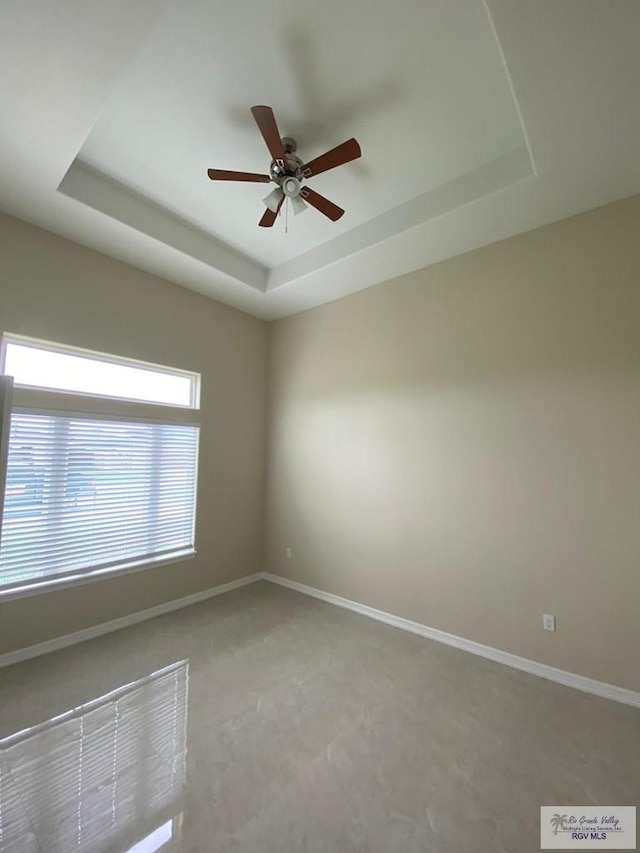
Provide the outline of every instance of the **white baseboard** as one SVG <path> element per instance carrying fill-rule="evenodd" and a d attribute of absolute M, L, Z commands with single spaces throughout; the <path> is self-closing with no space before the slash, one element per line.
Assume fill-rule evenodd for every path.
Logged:
<path fill-rule="evenodd" d="M 511 667 L 585 692 L 640 708 L 640 693 L 565 671 L 454 635 L 350 600 L 286 578 L 266 572 L 258 572 L 239 579 L 175 600 L 70 634 L 0 655 L 0 668 L 68 647 L 208 599 L 261 580 L 268 581 L 404 630 L 460 649 Z"/>
<path fill-rule="evenodd" d="M 263 579 L 337 606 L 344 608 L 412 633 L 449 645 L 522 671 L 589 693 L 636 707 L 640 707 L 640 693 L 578 675 L 463 638 L 350 600 L 267 572 L 262 572 Z"/>
<path fill-rule="evenodd" d="M 161 604 L 143 611 L 139 611 L 92 627 L 0 655 L 0 667 L 4 667 L 71 646 L 167 613 L 192 605 L 263 579 L 263 573 L 260 572 L 178 599 Z"/>

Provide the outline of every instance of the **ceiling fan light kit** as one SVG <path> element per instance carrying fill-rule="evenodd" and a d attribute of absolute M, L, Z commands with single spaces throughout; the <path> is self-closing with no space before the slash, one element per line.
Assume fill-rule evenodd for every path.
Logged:
<path fill-rule="evenodd" d="M 290 202 L 295 216 L 305 211 L 308 207 L 308 205 L 304 203 L 300 197 L 296 196 L 297 197 L 290 197 Z"/>
<path fill-rule="evenodd" d="M 283 193 L 289 198 L 295 198 L 299 195 L 301 187 L 300 180 L 292 176 L 286 176 L 282 181 L 281 186 Z"/>
<path fill-rule="evenodd" d="M 284 197 L 283 191 L 279 188 L 276 188 L 269 193 L 263 200 L 263 202 L 268 209 L 275 213 L 277 213 Z"/>
<path fill-rule="evenodd" d="M 295 215 L 304 211 L 308 203 L 332 221 L 337 221 L 345 211 L 301 182 L 307 179 L 361 157 L 360 145 L 353 138 L 305 164 L 296 153 L 298 145 L 294 139 L 280 136 L 273 111 L 269 106 L 259 105 L 250 109 L 272 158 L 268 175 L 264 174 L 213 169 L 207 169 L 208 178 L 215 181 L 275 182 L 278 186 L 262 200 L 267 208 L 259 223 L 260 227 L 272 227 L 285 200 L 289 200 Z"/>

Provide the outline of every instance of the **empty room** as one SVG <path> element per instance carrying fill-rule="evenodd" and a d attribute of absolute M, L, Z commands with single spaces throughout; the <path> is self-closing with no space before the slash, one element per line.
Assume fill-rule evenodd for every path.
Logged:
<path fill-rule="evenodd" d="M 0 0 L 0 853 L 532 853 L 539 850 L 637 850 L 640 776 L 640 4 L 637 0 L 280 0 Z"/>

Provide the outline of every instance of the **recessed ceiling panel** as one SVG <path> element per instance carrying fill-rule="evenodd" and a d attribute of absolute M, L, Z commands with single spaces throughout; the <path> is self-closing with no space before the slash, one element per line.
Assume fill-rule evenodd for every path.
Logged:
<path fill-rule="evenodd" d="M 481 0 L 324 0 L 323 4 L 290 0 L 245 0 L 238 4 L 207 0 L 175 0 L 104 107 L 77 159 L 143 199 L 267 267 L 278 267 L 339 238 L 348 253 L 349 232 L 425 194 L 503 158 L 525 144 L 523 131 L 491 24 Z M 301 158 L 307 161 L 354 135 L 361 144 L 363 159 L 312 179 L 309 185 L 346 209 L 346 215 L 334 224 L 311 208 L 296 218 L 282 216 L 273 229 L 258 229 L 268 184 L 210 183 L 206 168 L 268 172 L 270 157 L 249 111 L 252 104 L 272 105 L 282 134 L 296 138 Z"/>

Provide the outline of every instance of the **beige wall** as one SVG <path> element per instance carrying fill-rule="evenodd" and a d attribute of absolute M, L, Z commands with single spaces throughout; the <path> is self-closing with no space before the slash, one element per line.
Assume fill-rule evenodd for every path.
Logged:
<path fill-rule="evenodd" d="M 0 217 L 0 329 L 200 371 L 203 376 L 197 555 L 193 561 L 0 604 L 0 654 L 162 603 L 265 568 L 328 591 L 508 651 L 632 689 L 640 690 L 640 562 L 640 363 L 640 197 L 635 197 L 468 254 L 270 326 L 266 564 L 263 560 L 265 365 L 267 327 L 265 323 L 14 219 Z M 541 613 L 556 613 L 558 633 L 542 633 Z"/>
<path fill-rule="evenodd" d="M 58 592 L 0 602 L 0 654 L 87 627 L 190 594 L 260 570 L 263 556 L 263 508 L 266 324 L 247 315 L 5 215 L 0 218 L 0 331 L 9 331 L 202 372 L 202 398 L 196 559 Z"/>
<path fill-rule="evenodd" d="M 510 652 L 631 689 L 640 690 L 640 197 L 634 197 L 459 257 L 272 325 L 270 339 L 267 516 L 267 570 L 345 597 Z M 557 634 L 542 632 L 542 612 L 557 614 Z"/>

